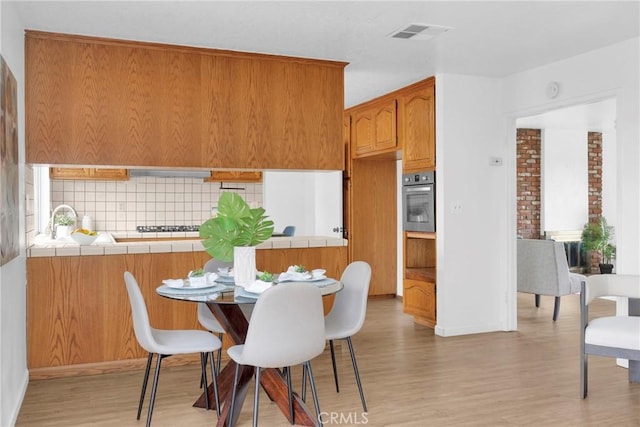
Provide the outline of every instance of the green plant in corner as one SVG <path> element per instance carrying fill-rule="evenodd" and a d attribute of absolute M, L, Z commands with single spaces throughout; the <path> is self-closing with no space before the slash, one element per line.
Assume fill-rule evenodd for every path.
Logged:
<path fill-rule="evenodd" d="M 218 203 L 217 216 L 209 219 L 202 224 L 199 229 L 199 235 L 203 240 L 203 245 L 206 251 L 214 258 L 223 261 L 233 261 L 234 247 L 245 246 L 255 246 L 269 239 L 272 235 L 274 228 L 274 222 L 269 220 L 263 208 L 251 208 L 238 193 L 225 192 L 220 195 Z"/>
<path fill-rule="evenodd" d="M 614 227 L 609 225 L 604 217 L 600 217 L 599 221 L 585 224 L 582 232 L 581 239 L 585 250 L 598 252 L 601 256 L 601 264 L 610 264 L 611 261 L 615 256 L 616 247 L 611 243 L 614 233 Z"/>

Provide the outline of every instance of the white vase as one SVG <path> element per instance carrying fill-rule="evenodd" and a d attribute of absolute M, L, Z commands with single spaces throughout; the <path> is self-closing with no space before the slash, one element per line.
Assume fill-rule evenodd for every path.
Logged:
<path fill-rule="evenodd" d="M 234 247 L 234 264 L 233 268 L 235 285 L 239 286 L 246 287 L 255 281 L 257 272 L 256 267 L 256 246 L 249 246 L 247 247 Z"/>
<path fill-rule="evenodd" d="M 72 226 L 58 225 L 56 227 L 56 239 L 69 238 L 72 230 Z"/>

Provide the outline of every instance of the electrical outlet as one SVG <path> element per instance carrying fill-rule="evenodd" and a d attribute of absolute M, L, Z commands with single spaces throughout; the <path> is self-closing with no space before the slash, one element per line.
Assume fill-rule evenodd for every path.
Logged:
<path fill-rule="evenodd" d="M 118 202 L 118 211 L 121 212 L 126 212 L 126 203 L 124 202 Z"/>
<path fill-rule="evenodd" d="M 457 215 L 461 213 L 462 211 L 462 206 L 461 202 L 457 201 L 456 202 L 452 202 L 451 207 L 451 212 L 452 214 Z"/>

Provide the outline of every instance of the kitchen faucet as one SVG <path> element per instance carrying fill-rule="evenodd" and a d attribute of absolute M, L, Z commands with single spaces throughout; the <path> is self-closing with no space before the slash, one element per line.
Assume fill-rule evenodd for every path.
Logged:
<path fill-rule="evenodd" d="M 56 230 L 57 226 L 55 223 L 55 216 L 58 211 L 65 208 L 71 211 L 73 215 L 73 216 L 77 221 L 77 213 L 74 208 L 70 206 L 65 204 L 62 204 L 58 206 L 52 211 L 50 222 L 51 226 L 51 239 L 55 239 L 56 237 Z"/>

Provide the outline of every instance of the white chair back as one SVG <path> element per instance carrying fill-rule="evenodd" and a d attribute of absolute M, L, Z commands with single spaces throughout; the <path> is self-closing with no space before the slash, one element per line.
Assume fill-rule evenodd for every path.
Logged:
<path fill-rule="evenodd" d="M 368 293 L 371 276 L 371 268 L 369 264 L 363 261 L 354 261 L 347 266 L 341 277 L 344 288 L 336 294 L 334 303 L 331 311 L 327 316 L 327 322 L 331 322 L 332 324 L 339 325 L 344 337 L 351 336 L 357 333 L 362 327 L 365 319 L 366 313 Z"/>
<path fill-rule="evenodd" d="M 130 272 L 126 271 L 124 274 L 124 278 L 132 311 L 133 326 L 135 335 L 137 340 L 143 349 L 151 353 L 157 353 L 157 345 L 152 333 L 152 328 L 150 324 L 148 313 L 144 299 L 136 280 Z"/>
<path fill-rule="evenodd" d="M 292 283 L 279 284 L 267 290 L 259 297 L 255 305 L 249 326 L 242 354 L 242 363 L 263 368 L 276 368 L 296 365 L 310 360 L 322 353 L 325 345 L 325 334 L 323 308 L 321 292 L 315 285 L 307 283 Z"/>
<path fill-rule="evenodd" d="M 587 276 L 587 284 L 585 292 L 585 304 L 587 305 L 595 298 L 603 296 L 617 296 L 633 298 L 640 298 L 640 275 L 604 274 Z"/>

